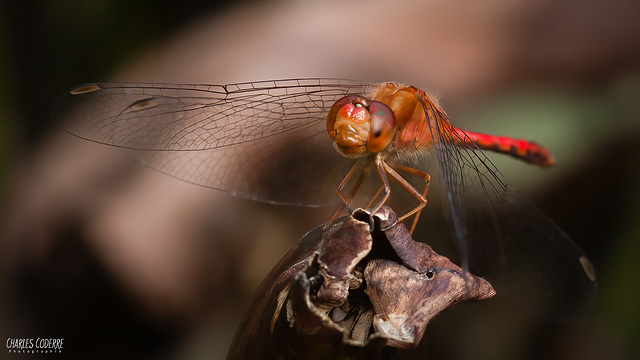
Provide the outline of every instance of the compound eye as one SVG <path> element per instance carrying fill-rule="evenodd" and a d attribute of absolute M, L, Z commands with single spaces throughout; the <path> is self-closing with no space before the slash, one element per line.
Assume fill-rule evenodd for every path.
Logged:
<path fill-rule="evenodd" d="M 330 135 L 334 132 L 334 127 L 336 119 L 337 114 L 344 106 L 348 104 L 352 104 L 358 106 L 367 107 L 369 102 L 366 98 L 358 95 L 350 95 L 341 98 L 334 103 L 327 116 L 327 130 Z"/>
<path fill-rule="evenodd" d="M 385 149 L 394 138 L 396 126 L 396 119 L 392 110 L 386 105 L 380 102 L 375 102 L 375 101 L 370 104 L 369 109 L 371 120 L 371 125 L 370 132 L 367 144 L 367 150 L 372 153 L 377 153 Z"/>

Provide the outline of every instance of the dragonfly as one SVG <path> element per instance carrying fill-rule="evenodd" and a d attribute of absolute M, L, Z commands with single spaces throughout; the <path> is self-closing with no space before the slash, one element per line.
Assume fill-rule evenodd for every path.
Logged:
<path fill-rule="evenodd" d="M 313 206 L 333 201 L 337 192 L 345 207 L 349 207 L 356 193 L 374 192 L 360 187 L 369 172 L 377 172 L 381 185 L 369 203 L 375 210 L 385 204 L 391 192 L 389 179 L 400 184 L 417 200 L 418 205 L 399 219 L 414 216 L 413 228 L 426 201 L 431 175 L 424 169 L 427 163 L 436 163 L 441 175 L 444 201 L 464 268 L 489 280 L 499 293 L 504 293 L 534 313 L 560 322 L 577 322 L 588 318 L 595 305 L 597 285 L 594 267 L 582 250 L 558 226 L 511 186 L 482 150 L 499 152 L 542 167 L 555 163 L 546 148 L 530 141 L 466 131 L 454 126 L 436 99 L 418 88 L 393 82 L 368 84 L 346 79 L 309 78 L 251 82 L 221 85 L 125 83 L 94 83 L 77 86 L 61 96 L 54 108 L 54 122 L 69 133 L 84 139 L 125 149 L 145 165 L 188 182 L 224 191 L 240 197 L 271 203 Z M 408 175 L 424 180 L 424 187 L 419 189 L 407 180 Z"/>

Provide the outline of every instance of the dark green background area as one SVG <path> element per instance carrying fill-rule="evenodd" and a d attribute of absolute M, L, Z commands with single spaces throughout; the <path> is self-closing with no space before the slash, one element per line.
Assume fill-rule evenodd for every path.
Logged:
<path fill-rule="evenodd" d="M 83 1 L 77 0 L 30 0 L 26 1 L 7 1 L 3 3 L 0 43 L 0 68 L 2 113 L 9 113 L 14 120 L 14 124 L 7 124 L 5 115 L 2 125 L 4 147 L 21 146 L 32 142 L 51 126 L 50 109 L 57 96 L 72 86 L 85 82 L 106 80 L 111 70 L 116 67 L 129 55 L 152 43 L 160 40 L 179 28 L 205 14 L 226 9 L 229 5 L 227 1 L 195 0 L 176 1 L 166 0 L 138 0 L 134 1 L 114 0 Z"/>

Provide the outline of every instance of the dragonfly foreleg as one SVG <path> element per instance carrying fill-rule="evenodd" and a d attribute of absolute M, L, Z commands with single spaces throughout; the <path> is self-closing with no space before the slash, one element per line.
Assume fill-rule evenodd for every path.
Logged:
<path fill-rule="evenodd" d="M 390 170 L 396 172 L 388 166 L 381 155 L 377 154 L 375 158 L 375 163 L 382 182 L 382 186 L 381 190 L 383 190 L 384 194 L 380 200 L 378 200 L 375 206 L 369 207 L 374 215 L 386 202 L 390 195 L 391 189 L 387 176 Z M 379 190 L 374 197 L 374 200 L 379 197 L 381 191 Z M 374 202 L 373 199 L 370 204 Z"/>
<path fill-rule="evenodd" d="M 353 199 L 371 169 L 369 165 L 370 159 L 366 159 L 358 159 L 345 176 L 339 185 L 336 191 L 342 201 L 341 205 L 328 223 L 332 223 L 340 215 L 345 207 L 350 212 Z M 344 189 L 364 161 L 365 163 L 364 167 L 361 171 L 355 183 L 349 192 L 350 193 L 343 193 Z"/>

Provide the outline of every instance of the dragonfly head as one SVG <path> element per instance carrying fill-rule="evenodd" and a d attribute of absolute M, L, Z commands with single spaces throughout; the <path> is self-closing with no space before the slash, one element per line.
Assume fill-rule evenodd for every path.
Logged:
<path fill-rule="evenodd" d="M 334 141 L 334 145 L 340 153 L 347 157 L 359 157 L 383 151 L 393 140 L 396 128 L 396 120 L 393 111 L 386 105 L 380 102 L 370 100 L 358 95 L 350 95 L 339 99 L 332 107 L 327 118 L 327 131 Z"/>

